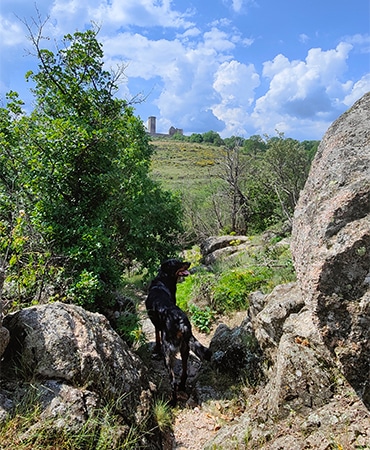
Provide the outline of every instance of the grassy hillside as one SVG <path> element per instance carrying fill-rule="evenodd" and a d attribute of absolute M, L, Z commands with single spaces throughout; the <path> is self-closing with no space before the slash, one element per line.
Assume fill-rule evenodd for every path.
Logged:
<path fill-rule="evenodd" d="M 218 184 L 217 172 L 219 171 L 219 166 L 223 151 L 221 147 L 212 146 L 211 144 L 204 144 L 184 142 L 163 138 L 159 139 L 153 138 L 152 143 L 156 150 L 152 162 L 152 175 L 154 179 L 162 182 L 165 188 L 191 195 L 197 196 L 202 192 L 209 190 L 213 184 Z"/>

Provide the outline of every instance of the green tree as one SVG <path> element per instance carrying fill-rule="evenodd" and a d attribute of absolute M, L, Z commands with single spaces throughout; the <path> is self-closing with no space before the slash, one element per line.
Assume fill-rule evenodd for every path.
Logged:
<path fill-rule="evenodd" d="M 60 270 L 56 271 L 62 278 L 60 295 L 94 309 L 100 301 L 108 301 L 110 292 L 118 286 L 123 269 L 135 263 L 149 267 L 176 250 L 176 236 L 181 230 L 181 209 L 179 199 L 152 181 L 149 176 L 150 161 L 153 151 L 142 123 L 134 114 L 132 105 L 115 97 L 118 82 L 123 73 L 123 68 L 114 74 L 104 70 L 102 45 L 97 41 L 98 30 L 94 29 L 65 36 L 62 47 L 54 53 L 41 47 L 42 31 L 41 25 L 36 34 L 29 30 L 39 61 L 39 72 L 29 72 L 26 77 L 34 82 L 35 109 L 28 117 L 17 111 L 18 117 L 10 110 L 2 110 L 2 144 L 6 146 L 10 162 L 0 159 L 0 207 L 8 226 L 5 234 L 9 235 L 9 212 L 22 210 L 31 231 L 26 239 L 29 243 L 35 233 L 42 236 L 43 250 L 39 252 L 45 265 L 45 254 Z M 32 260 L 39 261 L 35 253 Z M 11 206 L 7 198 L 8 194 L 11 198 Z"/>
<path fill-rule="evenodd" d="M 266 143 L 260 135 L 252 135 L 251 137 L 245 140 L 244 139 L 243 147 L 245 151 L 246 152 L 250 154 L 255 156 L 262 152 L 266 151 Z"/>
<path fill-rule="evenodd" d="M 223 140 L 222 139 L 218 133 L 211 130 L 202 134 L 203 142 L 207 143 L 211 143 L 215 145 L 219 146 L 223 144 Z"/>
<path fill-rule="evenodd" d="M 270 138 L 267 142 L 267 149 L 263 158 L 263 169 L 261 172 L 261 178 L 268 189 L 275 194 L 280 206 L 280 217 L 286 219 L 292 224 L 293 213 L 299 197 L 300 192 L 303 188 L 307 178 L 311 163 L 312 156 L 299 141 L 289 138 L 284 138 L 284 135 L 280 133 L 277 137 Z"/>
<path fill-rule="evenodd" d="M 189 138 L 189 142 L 198 143 L 202 143 L 203 141 L 203 136 L 201 134 L 197 133 L 192 133 Z"/>
<path fill-rule="evenodd" d="M 12 300 L 18 302 L 28 302 L 41 297 L 42 288 L 47 282 L 48 277 L 52 272 L 57 273 L 52 266 L 50 249 L 42 234 L 33 225 L 27 212 L 33 210 L 34 200 L 33 188 L 27 168 L 31 159 L 26 147 L 27 139 L 25 133 L 28 128 L 28 120 L 22 112 L 23 103 L 14 91 L 7 94 L 7 108 L 0 108 L 0 246 L 1 298 L 5 312 Z"/>
<path fill-rule="evenodd" d="M 177 132 L 175 133 L 171 136 L 172 141 L 173 140 L 178 141 L 186 141 L 189 139 L 186 136 L 181 133 Z"/>
<path fill-rule="evenodd" d="M 223 139 L 224 145 L 229 148 L 233 148 L 237 146 L 241 147 L 242 146 L 244 145 L 245 140 L 243 137 L 239 137 L 234 135 L 230 137 Z"/>
<path fill-rule="evenodd" d="M 311 160 L 312 161 L 318 149 L 318 147 L 320 143 L 320 141 L 316 140 L 305 140 L 301 142 L 304 148 L 309 155 Z"/>
<path fill-rule="evenodd" d="M 237 139 L 226 141 L 233 146 L 226 148 L 223 158 L 220 162 L 221 171 L 219 175 L 223 183 L 219 189 L 220 195 L 216 198 L 222 202 L 214 203 L 214 209 L 222 219 L 223 229 L 239 233 L 249 233 L 260 232 L 277 223 L 288 220 L 291 224 L 295 206 L 301 190 L 307 178 L 312 158 L 312 145 L 304 145 L 294 139 L 286 138 L 281 134 L 263 141 L 257 136 L 245 141 L 240 140 L 240 146 Z M 225 217 L 224 211 L 229 211 Z"/>

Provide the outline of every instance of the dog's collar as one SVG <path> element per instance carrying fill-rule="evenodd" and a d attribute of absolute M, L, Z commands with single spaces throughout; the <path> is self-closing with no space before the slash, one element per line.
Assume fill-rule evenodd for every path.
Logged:
<path fill-rule="evenodd" d="M 159 282 L 162 284 L 157 284 L 151 287 L 151 289 L 154 289 L 155 288 L 163 290 L 172 298 L 172 294 L 168 287 L 164 284 L 165 283 Z"/>

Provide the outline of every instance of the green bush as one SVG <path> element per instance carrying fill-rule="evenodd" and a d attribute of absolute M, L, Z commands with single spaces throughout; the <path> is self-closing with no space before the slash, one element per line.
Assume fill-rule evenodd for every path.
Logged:
<path fill-rule="evenodd" d="M 241 268 L 236 268 L 221 274 L 216 285 L 213 296 L 213 306 L 217 311 L 224 312 L 247 309 L 249 307 L 248 294 L 264 287 L 268 285 L 268 281 L 272 276 L 272 270 L 267 267 L 257 267 Z"/>
<path fill-rule="evenodd" d="M 291 282 L 296 280 L 296 275 L 292 259 L 289 244 L 284 245 L 271 245 L 262 252 L 256 255 L 256 260 L 259 264 L 264 265 L 270 268 L 272 272 L 272 274 L 267 284 L 267 291 L 271 291 L 277 285 Z"/>
<path fill-rule="evenodd" d="M 76 283 L 69 289 L 68 294 L 69 299 L 74 303 L 78 305 L 87 307 L 88 305 L 92 306 L 97 296 L 102 290 L 102 285 L 97 275 L 93 273 L 83 269 Z"/>
<path fill-rule="evenodd" d="M 202 309 L 197 306 L 193 304 L 189 304 L 189 311 L 191 315 L 191 322 L 195 325 L 197 329 L 204 333 L 210 333 L 210 328 L 215 318 L 215 312 L 208 306 L 204 309 Z"/>
<path fill-rule="evenodd" d="M 177 304 L 182 310 L 187 311 L 188 309 L 188 302 L 190 299 L 192 294 L 194 282 L 194 276 L 189 276 L 181 283 L 177 284 L 176 301 Z"/>
<path fill-rule="evenodd" d="M 185 311 L 189 312 L 189 303 L 191 299 L 196 304 L 200 303 L 202 304 L 211 305 L 212 301 L 213 292 L 216 280 L 215 273 L 204 270 L 200 270 L 188 277 L 181 283 L 177 284 L 177 305 Z"/>

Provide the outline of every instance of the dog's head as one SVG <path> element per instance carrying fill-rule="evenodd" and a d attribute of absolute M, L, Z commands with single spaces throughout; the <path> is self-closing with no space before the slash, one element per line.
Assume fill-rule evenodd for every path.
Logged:
<path fill-rule="evenodd" d="M 161 272 L 168 276 L 168 277 L 173 278 L 185 277 L 189 275 L 190 273 L 188 270 L 191 264 L 191 263 L 183 261 L 176 259 L 168 259 L 161 264 L 161 269 L 160 267 Z"/>

